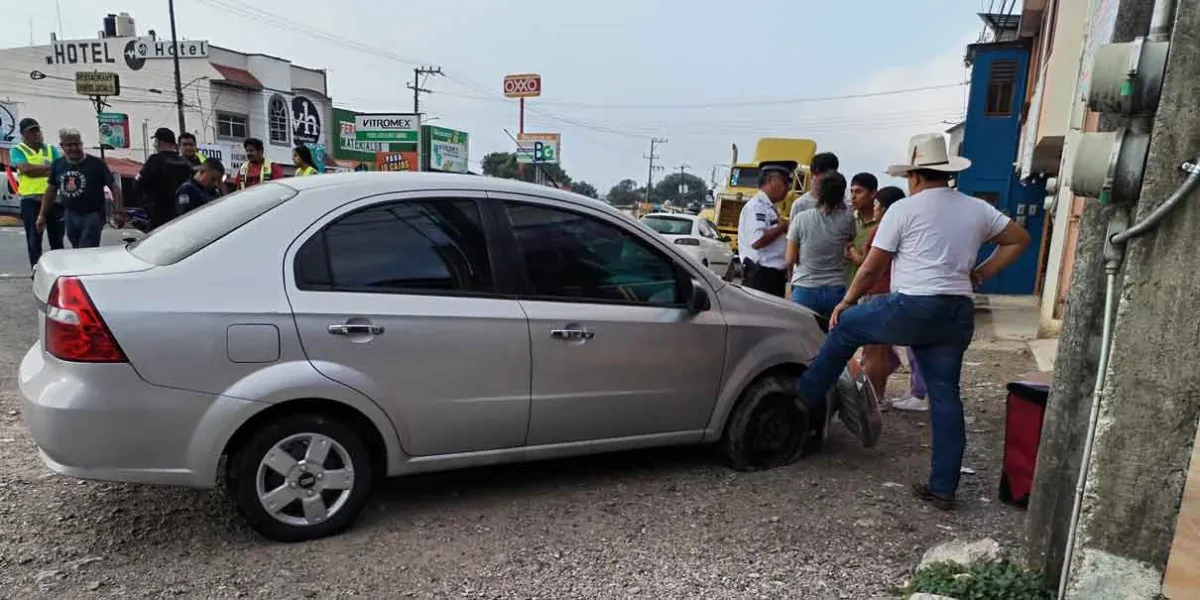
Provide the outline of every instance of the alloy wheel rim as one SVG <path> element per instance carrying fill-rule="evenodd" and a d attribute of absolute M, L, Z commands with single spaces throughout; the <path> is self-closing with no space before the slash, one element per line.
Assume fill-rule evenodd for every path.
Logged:
<path fill-rule="evenodd" d="M 299 433 L 287 437 L 277 443 L 266 452 L 259 464 L 256 476 L 256 493 L 261 506 L 275 520 L 288 525 L 306 527 L 326 522 L 340 511 L 348 501 L 354 486 L 354 473 L 349 454 L 343 446 L 331 437 L 317 433 Z"/>

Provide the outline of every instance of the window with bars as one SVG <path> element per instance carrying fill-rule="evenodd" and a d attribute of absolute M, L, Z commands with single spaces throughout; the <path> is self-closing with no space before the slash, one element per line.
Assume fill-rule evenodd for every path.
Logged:
<path fill-rule="evenodd" d="M 224 140 L 241 141 L 249 137 L 248 126 L 248 117 L 245 115 L 229 113 L 217 113 L 217 138 Z"/>
<path fill-rule="evenodd" d="M 268 107 L 269 140 L 271 144 L 285 146 L 289 145 L 289 123 L 288 104 L 282 96 L 276 95 L 270 99 Z"/>
<path fill-rule="evenodd" d="M 1002 60 L 993 62 L 990 67 L 987 90 L 985 110 L 985 116 L 1008 116 L 1012 114 L 1013 109 L 1016 79 L 1018 67 L 1018 61 Z"/>

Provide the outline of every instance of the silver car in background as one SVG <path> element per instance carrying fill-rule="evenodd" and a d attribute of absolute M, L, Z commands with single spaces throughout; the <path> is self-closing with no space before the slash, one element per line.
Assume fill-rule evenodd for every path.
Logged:
<path fill-rule="evenodd" d="M 795 378 L 815 355 L 823 336 L 812 314 L 789 303 L 726 283 L 663 240 L 607 205 L 570 193 L 501 179 L 427 174 L 356 173 L 291 179 L 260 185 L 210 203 L 126 246 L 50 252 L 37 264 L 33 286 L 39 309 L 38 339 L 19 365 L 24 418 L 50 470 L 80 478 L 210 488 L 222 480 L 250 526 L 271 539 L 294 542 L 335 534 L 349 526 L 364 506 L 373 483 L 385 476 L 666 445 L 717 444 L 732 467 L 747 470 L 777 467 L 799 459 L 810 432 L 807 413 L 793 390 Z M 861 378 L 847 377 L 832 406 L 868 446 L 878 437 L 878 420 L 868 419 Z"/>

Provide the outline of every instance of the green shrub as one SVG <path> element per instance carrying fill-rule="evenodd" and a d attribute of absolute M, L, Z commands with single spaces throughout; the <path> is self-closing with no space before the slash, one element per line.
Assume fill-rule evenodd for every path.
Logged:
<path fill-rule="evenodd" d="M 1009 561 L 978 563 L 970 567 L 948 562 L 934 563 L 918 571 L 909 583 L 895 592 L 903 599 L 914 593 L 929 593 L 942 595 L 961 600 L 1051 600 L 1054 596 L 1044 585 L 1037 574 Z"/>

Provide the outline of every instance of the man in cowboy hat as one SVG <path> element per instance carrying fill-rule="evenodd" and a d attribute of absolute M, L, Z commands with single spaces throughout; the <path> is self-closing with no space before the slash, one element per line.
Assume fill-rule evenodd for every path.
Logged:
<path fill-rule="evenodd" d="M 793 161 L 765 161 L 759 164 L 759 192 L 744 205 L 740 214 L 738 229 L 738 251 L 743 264 L 743 281 L 746 286 L 782 298 L 786 293 L 786 243 L 787 221 L 781 217 L 775 205 L 783 201 L 790 189 L 797 163 Z"/>
<path fill-rule="evenodd" d="M 964 418 L 959 389 L 962 360 L 974 332 L 973 289 L 1016 261 L 1031 241 L 1029 233 L 987 202 L 962 194 L 948 186 L 953 174 L 970 167 L 969 159 L 949 155 L 942 134 L 921 134 L 910 140 L 907 163 L 888 167 L 889 175 L 907 178 L 911 196 L 894 204 L 883 216 L 867 256 L 841 303 L 832 313 L 829 333 L 818 355 L 798 381 L 798 388 L 809 409 L 819 413 L 809 421 L 823 423 L 825 397 L 857 349 L 868 344 L 885 344 L 912 347 L 924 376 L 931 403 L 932 461 L 929 481 L 912 485 L 916 497 L 946 511 L 953 507 L 966 440 Z M 890 270 L 892 294 L 876 301 L 854 306 L 881 274 Z M 984 263 L 974 265 L 981 246 L 989 241 L 998 247 Z M 865 407 L 841 407 L 845 410 L 864 411 Z M 866 414 L 860 414 L 862 424 L 867 422 Z"/>

